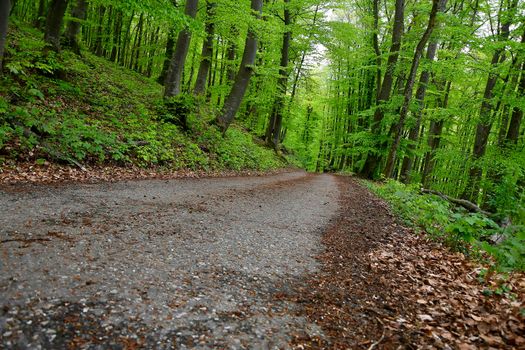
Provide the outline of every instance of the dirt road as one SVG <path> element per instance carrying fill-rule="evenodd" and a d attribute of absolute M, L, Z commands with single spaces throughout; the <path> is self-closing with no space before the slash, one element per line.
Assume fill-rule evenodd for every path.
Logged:
<path fill-rule="evenodd" d="M 305 284 L 305 276 L 318 270 L 317 255 L 323 251 L 321 235 L 339 210 L 339 192 L 335 177 L 297 172 L 265 177 L 188 180 L 154 180 L 82 185 L 12 187 L 9 191 L 0 191 L 0 303 L 0 347 L 17 348 L 193 348 L 288 348 L 291 339 L 299 334 L 312 338 L 323 338 L 323 330 L 298 312 L 299 304 L 281 297 Z"/>

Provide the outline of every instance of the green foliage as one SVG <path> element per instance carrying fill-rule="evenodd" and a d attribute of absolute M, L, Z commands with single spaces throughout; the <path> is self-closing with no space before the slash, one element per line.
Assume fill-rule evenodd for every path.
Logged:
<path fill-rule="evenodd" d="M 463 210 L 454 208 L 446 201 L 437 196 L 420 194 L 417 187 L 413 185 L 407 186 L 395 181 L 391 180 L 381 185 L 366 182 L 368 187 L 391 204 L 393 209 L 406 224 L 420 228 L 434 238 L 446 243 L 454 249 L 471 256 L 482 257 L 482 251 L 489 253 L 497 263 L 496 268 L 503 270 L 518 270 L 525 271 L 525 227 L 520 225 L 501 227 L 494 221 L 486 216 L 478 213 L 469 213 Z M 501 242 L 495 245 L 489 242 L 494 237 L 499 237 Z"/>
<path fill-rule="evenodd" d="M 213 109 L 200 108 L 203 101 L 196 100 L 190 95 L 182 95 L 174 100 L 178 113 L 185 113 L 189 118 L 193 133 L 183 133 L 173 122 L 177 115 L 168 115 L 162 96 L 161 87 L 153 80 L 85 52 L 81 58 L 65 50 L 58 54 L 53 52 L 44 55 L 41 35 L 28 27 L 15 25 L 10 38 L 13 43 L 9 49 L 10 57 L 5 78 L 6 84 L 0 85 L 0 154 L 5 154 L 8 160 L 27 160 L 39 165 L 45 164 L 46 160 L 68 162 L 72 160 L 85 164 L 110 163 L 123 165 L 132 163 L 143 167 L 160 166 L 175 169 L 187 168 L 196 170 L 241 169 L 266 170 L 287 165 L 272 151 L 254 143 L 251 135 L 234 126 L 224 138 L 218 130 L 203 122 L 213 119 Z"/>

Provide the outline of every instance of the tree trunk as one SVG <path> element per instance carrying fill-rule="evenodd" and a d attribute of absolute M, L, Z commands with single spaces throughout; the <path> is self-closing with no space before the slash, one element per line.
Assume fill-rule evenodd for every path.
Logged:
<path fill-rule="evenodd" d="M 237 28 L 233 25 L 230 29 L 230 33 L 231 37 L 228 42 L 227 55 L 228 64 L 227 67 L 227 76 L 228 82 L 233 82 L 235 78 L 235 62 L 237 49 L 236 38 L 239 34 Z"/>
<path fill-rule="evenodd" d="M 153 70 L 154 60 L 157 50 L 157 38 L 159 37 L 160 27 L 159 25 L 155 31 L 154 33 L 152 30 L 151 35 L 149 41 L 150 46 L 150 50 L 148 53 L 148 63 L 146 73 L 147 78 L 151 78 Z"/>
<path fill-rule="evenodd" d="M 373 3 L 374 30 L 373 32 L 372 41 L 374 49 L 376 56 L 375 61 L 376 59 L 376 97 L 379 97 L 379 93 L 381 89 L 381 53 L 379 45 L 378 35 L 379 27 L 379 11 L 378 6 L 379 0 L 374 0 Z"/>
<path fill-rule="evenodd" d="M 78 34 L 80 30 L 83 21 L 86 17 L 87 4 L 87 0 L 78 0 L 76 5 L 71 12 L 73 19 L 68 22 L 67 28 L 65 34 L 65 44 L 69 47 L 78 55 L 80 54 L 80 48 L 78 40 Z"/>
<path fill-rule="evenodd" d="M 284 0 L 284 21 L 285 31 L 283 35 L 279 73 L 279 79 L 277 85 L 277 96 L 274 102 L 272 112 L 266 134 L 266 142 L 276 150 L 278 151 L 283 117 L 283 116 L 289 73 L 288 69 L 289 63 L 289 53 L 291 38 L 291 31 L 290 27 L 291 23 L 291 16 L 289 8 L 290 0 Z"/>
<path fill-rule="evenodd" d="M 3 60 L 6 42 L 9 14 L 11 5 L 10 0 L 0 0 L 0 76 L 2 75 L 3 69 Z"/>
<path fill-rule="evenodd" d="M 518 142 L 520 129 L 523 116 L 523 106 L 513 106 L 512 114 L 506 138 L 506 143 L 516 145 Z M 525 59 L 521 66 L 521 74 L 516 95 L 517 99 L 523 99 L 525 95 Z M 521 41 L 523 46 L 525 43 L 525 33 L 523 33 Z"/>
<path fill-rule="evenodd" d="M 253 28 L 249 28 L 247 36 L 243 55 L 240 67 L 231 90 L 224 103 L 222 115 L 217 119 L 224 135 L 233 120 L 239 108 L 249 84 L 253 71 L 253 65 L 255 62 L 257 51 L 257 40 L 255 32 Z M 259 20 L 262 13 L 263 0 L 251 0 L 251 7 L 254 15 Z"/>
<path fill-rule="evenodd" d="M 417 119 L 415 125 L 410 129 L 409 136 L 410 143 L 408 147 L 408 154 L 404 157 L 401 171 L 400 180 L 404 183 L 409 183 L 410 181 L 414 158 L 413 152 L 415 148 L 415 143 L 419 136 L 419 131 L 423 114 L 424 100 L 430 77 L 430 71 L 425 69 L 421 74 L 417 91 L 415 96 L 418 103 Z M 434 60 L 438 44 L 436 41 L 429 44 L 426 59 L 431 62 Z"/>
<path fill-rule="evenodd" d="M 422 182 L 423 186 L 428 187 L 428 179 L 433 170 L 435 162 L 434 157 L 436 151 L 439 147 L 444 124 L 444 118 L 436 121 L 432 121 L 430 125 L 428 140 L 428 148 L 430 149 L 425 155 L 423 167 Z M 444 83 L 445 86 L 443 99 L 439 102 L 438 106 L 442 109 L 446 109 L 448 105 L 448 99 L 451 87 L 451 81 Z"/>
<path fill-rule="evenodd" d="M 133 20 L 135 16 L 135 12 L 133 10 L 132 12 L 129 21 L 127 25 L 126 32 L 124 36 L 124 39 L 121 46 L 121 51 L 119 55 L 119 61 L 121 66 L 125 66 L 126 64 L 126 59 L 127 49 L 129 46 L 129 44 L 131 36 L 131 28 Z"/>
<path fill-rule="evenodd" d="M 491 65 L 493 71 L 489 73 L 484 93 L 480 111 L 480 118 L 476 128 L 476 132 L 472 156 L 472 164 L 470 168 L 466 186 L 461 197 L 477 203 L 480 187 L 480 182 L 482 175 L 482 169 L 478 162 L 480 158 L 484 156 L 493 122 L 492 113 L 493 115 L 493 91 L 499 76 L 494 70 L 501 61 L 505 60 L 505 55 L 504 48 L 498 48 L 494 53 L 492 58 Z M 500 41 L 508 40 L 510 33 L 510 28 L 512 21 L 511 13 L 515 10 L 517 4 L 517 0 L 515 0 L 508 6 L 507 11 L 500 10 L 500 19 L 505 16 L 501 28 Z"/>
<path fill-rule="evenodd" d="M 140 67 L 139 63 L 142 43 L 143 32 L 144 20 L 144 13 L 141 13 L 137 27 L 137 31 L 134 43 L 134 47 L 133 50 L 134 54 L 133 63 L 130 68 L 134 70 L 135 71 L 140 73 Z"/>
<path fill-rule="evenodd" d="M 171 29 L 168 34 L 166 45 L 165 56 L 162 69 L 157 81 L 160 84 L 165 84 L 168 72 L 170 66 L 171 58 L 173 55 L 173 51 L 175 43 L 175 30 Z"/>
<path fill-rule="evenodd" d="M 121 44 L 121 36 L 123 21 L 123 15 L 121 10 L 117 10 L 116 17 L 115 22 L 114 20 L 113 38 L 112 51 L 111 49 L 110 59 L 113 63 L 118 61 L 119 47 Z"/>
<path fill-rule="evenodd" d="M 189 28 L 185 28 L 179 32 L 179 33 L 174 53 L 171 60 L 170 65 L 165 84 L 165 88 L 164 97 L 171 97 L 179 95 L 181 91 L 182 78 L 185 62 L 189 48 L 191 39 L 191 32 Z M 198 10 L 198 0 L 187 0 L 185 10 L 185 15 L 192 18 L 195 18 Z"/>
<path fill-rule="evenodd" d="M 394 20 L 394 26 L 392 36 L 392 42 L 384 78 L 377 99 L 377 106 L 373 117 L 373 121 L 371 125 L 371 131 L 375 138 L 379 138 L 381 131 L 381 123 L 384 118 L 385 113 L 383 104 L 389 100 L 394 79 L 394 73 L 398 59 L 404 27 L 404 0 L 396 0 Z M 380 152 L 379 150 L 373 153 L 369 153 L 362 170 L 360 174 L 368 178 L 373 178 L 381 159 Z"/>
<path fill-rule="evenodd" d="M 94 52 L 95 51 L 96 56 L 103 56 L 103 43 L 102 39 L 103 33 L 103 27 L 106 8 L 105 6 L 101 5 L 98 12 L 99 20 L 97 27 Z"/>
<path fill-rule="evenodd" d="M 190 93 L 193 80 L 195 73 L 195 68 L 197 52 L 198 50 L 197 45 L 193 45 L 192 55 L 189 61 L 190 61 L 190 67 L 189 76 L 187 80 L 187 84 L 185 89 L 183 89 L 185 94 L 189 94 Z M 184 75 L 183 74 L 181 86 L 182 85 L 184 85 L 184 81 L 185 81 Z"/>
<path fill-rule="evenodd" d="M 60 50 L 60 33 L 62 28 L 63 20 L 68 4 L 68 0 L 52 0 L 47 16 L 46 21 L 46 27 L 45 32 L 44 39 L 51 49 L 58 51 Z"/>
<path fill-rule="evenodd" d="M 201 60 L 200 64 L 194 89 L 194 95 L 201 95 L 205 92 L 207 79 L 210 70 L 213 52 L 213 48 L 215 25 L 214 23 L 215 19 L 215 11 L 216 3 L 211 0 L 207 0 L 207 9 L 206 36 L 205 41 L 203 44 L 201 55 Z"/>
<path fill-rule="evenodd" d="M 406 84 L 404 92 L 404 99 L 402 107 L 401 106 L 399 121 L 396 128 L 393 142 L 387 158 L 387 161 L 384 172 L 387 178 L 393 177 L 392 176 L 399 146 L 401 139 L 404 126 L 413 92 L 413 88 L 420 60 L 424 49 L 431 35 L 434 28 L 438 11 L 442 7 L 439 0 L 433 0 L 433 4 L 431 10 L 427 27 L 421 39 L 417 44 L 408 78 Z"/>
<path fill-rule="evenodd" d="M 46 12 L 46 0 L 39 0 L 39 4 L 38 9 L 37 16 L 34 22 L 35 27 L 39 29 L 43 28 L 45 24 Z"/>
<path fill-rule="evenodd" d="M 517 106 L 513 106 L 512 114 L 506 138 L 508 144 L 512 144 L 517 145 L 519 137 L 519 133 L 523 116 L 523 107 Z M 518 98 L 523 99 L 525 95 L 524 93 L 525 89 L 525 61 L 522 65 L 522 71 L 520 81 L 518 88 L 517 95 Z"/>
<path fill-rule="evenodd" d="M 299 64 L 297 67 L 295 76 L 293 80 L 291 92 L 290 96 L 290 100 L 288 104 L 289 108 L 292 104 L 296 95 L 298 83 L 301 75 L 304 63 L 306 58 L 307 50 L 303 50 Z M 321 5 L 317 4 L 314 13 L 311 26 L 314 27 L 317 23 L 320 6 Z M 312 32 L 308 33 L 308 39 L 309 39 L 313 36 Z"/>

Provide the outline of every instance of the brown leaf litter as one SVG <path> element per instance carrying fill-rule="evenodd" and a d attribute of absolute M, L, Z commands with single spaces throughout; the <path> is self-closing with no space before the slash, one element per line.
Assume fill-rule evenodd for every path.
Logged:
<path fill-rule="evenodd" d="M 320 348 L 343 349 L 355 348 L 370 349 L 525 349 L 524 301 L 525 279 L 523 274 L 512 274 L 504 283 L 507 292 L 500 295 L 488 295 L 487 290 L 496 290 L 503 287 L 501 276 L 494 274 L 484 281 L 480 281 L 479 274 L 483 266 L 468 260 L 462 254 L 452 252 L 447 248 L 399 225 L 385 202 L 371 194 L 354 180 L 347 177 L 340 177 L 342 194 L 340 219 L 326 232 L 323 241 L 327 250 L 318 258 L 322 264 L 321 272 L 311 277 L 307 288 L 302 288 L 293 298 L 302 304 L 302 313 L 322 327 L 327 337 L 316 339 L 296 337 L 293 346 L 297 349 L 316 349 Z"/>

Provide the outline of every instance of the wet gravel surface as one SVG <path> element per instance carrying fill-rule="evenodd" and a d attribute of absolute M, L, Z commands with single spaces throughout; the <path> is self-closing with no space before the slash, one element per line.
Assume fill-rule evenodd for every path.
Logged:
<path fill-rule="evenodd" d="M 264 177 L 243 177 L 223 179 L 137 181 L 83 185 L 11 187 L 0 192 L 0 348 L 134 349 L 139 348 L 213 348 L 248 349 L 288 348 L 290 340 L 300 334 L 310 337 L 323 337 L 321 329 L 296 311 L 301 305 L 280 297 L 304 284 L 305 277 L 319 269 L 315 256 L 322 252 L 321 235 L 339 210 L 337 182 L 334 177 L 297 172 Z"/>

